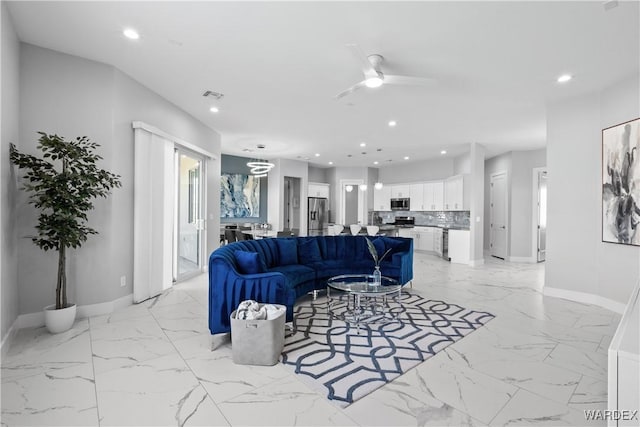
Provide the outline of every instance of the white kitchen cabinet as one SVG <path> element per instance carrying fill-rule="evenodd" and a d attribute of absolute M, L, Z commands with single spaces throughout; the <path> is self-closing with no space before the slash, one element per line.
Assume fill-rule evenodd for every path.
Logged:
<path fill-rule="evenodd" d="M 452 263 L 469 264 L 470 258 L 470 230 L 452 230 L 450 229 L 448 233 L 448 254 Z"/>
<path fill-rule="evenodd" d="M 379 211 L 390 211 L 391 187 L 389 186 L 382 186 L 384 187 L 378 190 L 374 188 L 374 210 Z"/>
<path fill-rule="evenodd" d="M 410 197 L 410 185 L 408 184 L 401 184 L 399 185 L 392 185 L 390 186 L 391 190 L 391 198 L 406 198 Z"/>
<path fill-rule="evenodd" d="M 462 175 L 457 175 L 447 179 L 444 183 L 444 211 L 468 210 L 465 201 L 465 184 L 465 177 Z"/>
<path fill-rule="evenodd" d="M 424 184 L 422 183 L 410 184 L 409 194 L 410 200 L 410 209 L 413 211 L 424 211 L 429 209 L 425 206 L 424 197 Z"/>
<path fill-rule="evenodd" d="M 308 187 L 308 197 L 316 197 L 325 198 L 329 199 L 330 195 L 330 184 L 322 183 L 315 183 L 309 182 Z"/>
<path fill-rule="evenodd" d="M 444 183 L 441 181 L 430 182 L 424 183 L 423 188 L 423 199 L 424 211 L 442 211 L 444 202 Z"/>

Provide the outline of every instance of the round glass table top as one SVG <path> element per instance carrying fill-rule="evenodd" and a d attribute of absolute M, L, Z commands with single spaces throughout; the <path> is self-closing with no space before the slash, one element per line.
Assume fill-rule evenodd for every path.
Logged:
<path fill-rule="evenodd" d="M 358 293 L 363 294 L 377 294 L 384 295 L 399 291 L 402 286 L 394 279 L 383 276 L 381 278 L 381 284 L 375 285 L 373 275 L 361 274 L 348 274 L 331 277 L 328 281 L 327 284 L 330 288 L 354 294 Z"/>

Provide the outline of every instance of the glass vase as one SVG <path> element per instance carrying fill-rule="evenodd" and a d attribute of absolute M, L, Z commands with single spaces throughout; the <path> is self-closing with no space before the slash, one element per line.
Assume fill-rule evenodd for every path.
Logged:
<path fill-rule="evenodd" d="M 373 274 L 373 284 L 378 286 L 381 285 L 381 274 L 380 267 L 376 265 Z"/>

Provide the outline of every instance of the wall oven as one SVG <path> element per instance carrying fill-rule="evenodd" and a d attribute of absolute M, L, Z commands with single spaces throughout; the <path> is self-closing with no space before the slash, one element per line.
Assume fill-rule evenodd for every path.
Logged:
<path fill-rule="evenodd" d="M 390 200 L 390 204 L 391 210 L 396 210 L 409 211 L 410 209 L 410 199 L 408 198 L 393 198 Z"/>

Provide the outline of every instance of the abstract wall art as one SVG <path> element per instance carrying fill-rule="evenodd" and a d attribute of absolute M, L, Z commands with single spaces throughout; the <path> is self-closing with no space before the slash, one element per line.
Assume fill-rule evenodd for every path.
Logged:
<path fill-rule="evenodd" d="M 220 193 L 221 201 L 221 217 L 226 218 L 252 218 L 259 217 L 260 199 L 260 179 L 252 175 L 242 174 L 231 174 L 223 173 L 221 176 L 221 189 Z"/>
<path fill-rule="evenodd" d="M 640 246 L 640 163 L 640 118 L 607 128 L 602 131 L 602 241 L 629 245 Z"/>

